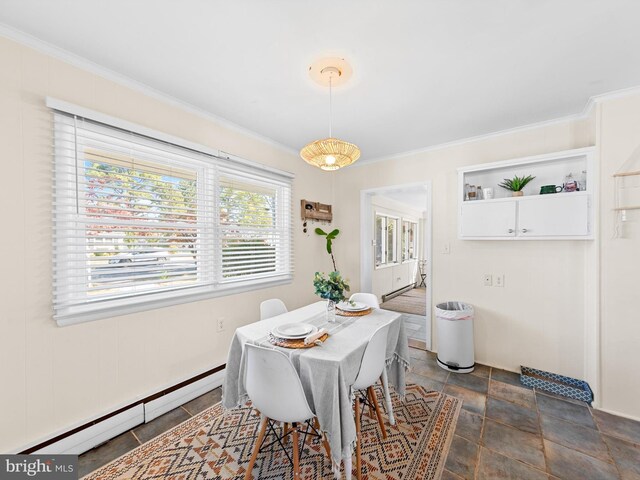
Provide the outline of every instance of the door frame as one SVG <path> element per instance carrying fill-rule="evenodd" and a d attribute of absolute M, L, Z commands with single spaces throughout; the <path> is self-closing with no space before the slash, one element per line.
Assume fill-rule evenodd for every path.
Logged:
<path fill-rule="evenodd" d="M 432 290 L 433 280 L 432 273 L 433 269 L 432 260 L 432 181 L 409 183 L 360 190 L 360 242 L 361 246 L 360 271 L 360 285 L 361 291 L 372 291 L 372 277 L 374 268 L 373 264 L 374 252 L 373 246 L 374 236 L 374 227 L 372 201 L 372 197 L 376 195 L 384 195 L 390 193 L 424 191 L 426 202 L 424 213 L 424 229 L 422 241 L 424 255 L 424 259 L 427 263 L 426 313 L 425 317 L 427 337 L 425 342 L 427 350 L 432 350 Z"/>

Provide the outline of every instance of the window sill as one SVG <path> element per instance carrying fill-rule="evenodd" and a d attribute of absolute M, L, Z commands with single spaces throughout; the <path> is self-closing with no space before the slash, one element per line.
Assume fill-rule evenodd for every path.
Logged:
<path fill-rule="evenodd" d="M 388 263 L 377 266 L 375 266 L 374 270 L 381 270 L 395 266 L 400 265 L 400 263 L 398 262 L 394 262 L 392 263 Z"/>
<path fill-rule="evenodd" d="M 215 290 L 203 292 L 186 293 L 169 297 L 161 298 L 151 296 L 143 301 L 137 300 L 134 304 L 128 305 L 106 306 L 98 308 L 85 309 L 85 311 L 54 315 L 54 319 L 58 326 L 62 327 L 107 318 L 115 317 L 187 303 L 232 295 L 261 289 L 290 284 L 293 279 L 292 275 L 283 275 L 276 278 L 263 279 L 249 283 L 231 283 L 219 285 Z M 255 321 L 259 319 L 258 314 Z"/>

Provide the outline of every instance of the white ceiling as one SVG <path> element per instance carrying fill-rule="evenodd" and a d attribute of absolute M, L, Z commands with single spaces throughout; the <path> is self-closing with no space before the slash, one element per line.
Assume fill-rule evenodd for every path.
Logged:
<path fill-rule="evenodd" d="M 640 0 L 325 0 L 320 2 L 277 0 L 134 0 L 0 0 L 0 22 L 297 150 L 310 141 L 328 135 L 328 91 L 313 83 L 305 73 L 309 64 L 323 56 L 343 56 L 351 63 L 354 73 L 350 83 L 334 91 L 334 135 L 360 145 L 364 161 L 478 135 L 580 113 L 591 96 L 640 84 Z"/>

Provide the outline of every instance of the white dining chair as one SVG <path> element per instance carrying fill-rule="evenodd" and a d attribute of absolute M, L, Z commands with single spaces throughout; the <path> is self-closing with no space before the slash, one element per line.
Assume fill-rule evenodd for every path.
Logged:
<path fill-rule="evenodd" d="M 377 298 L 375 294 L 369 293 L 353 293 L 349 299 L 350 302 L 358 302 L 363 303 L 369 307 L 378 309 L 380 306 Z"/>
<path fill-rule="evenodd" d="M 352 388 L 356 393 L 354 406 L 356 426 L 356 479 L 361 480 L 361 404 L 365 404 L 374 409 L 384 439 L 388 438 L 384 423 L 373 387 L 385 368 L 387 336 L 389 327 L 385 325 L 376 330 L 370 339 L 364 353 L 359 371 Z"/>
<path fill-rule="evenodd" d="M 318 421 L 307 400 L 298 374 L 288 357 L 280 351 L 246 343 L 245 353 L 247 357 L 245 380 L 245 387 L 253 407 L 259 411 L 262 416 L 259 432 L 245 476 L 245 480 L 252 479 L 251 473 L 261 448 L 267 429 L 276 436 L 276 440 L 266 446 L 278 443 L 292 463 L 295 480 L 300 479 L 299 452 L 299 434 L 304 432 L 303 446 L 307 435 L 322 437 L 325 450 L 331 459 L 330 448 L 327 439 L 322 435 Z M 290 433 L 293 437 L 293 461 L 289 455 L 282 442 Z M 274 427 L 275 422 L 283 422 L 286 428 L 291 423 L 291 429 L 285 428 L 283 436 L 278 436 Z M 306 430 L 301 430 L 299 425 L 306 423 Z"/>
<path fill-rule="evenodd" d="M 283 301 L 279 299 L 275 298 L 264 301 L 260 304 L 260 319 L 263 320 L 288 312 L 287 308 Z"/>
<path fill-rule="evenodd" d="M 380 378 L 385 399 L 385 403 L 389 419 L 391 425 L 395 425 L 395 419 L 392 406 L 390 392 L 388 385 L 388 378 L 386 369 L 384 369 Z M 359 292 L 351 295 L 348 301 L 363 303 L 372 308 L 380 308 L 377 296 L 371 293 L 365 293 Z"/>

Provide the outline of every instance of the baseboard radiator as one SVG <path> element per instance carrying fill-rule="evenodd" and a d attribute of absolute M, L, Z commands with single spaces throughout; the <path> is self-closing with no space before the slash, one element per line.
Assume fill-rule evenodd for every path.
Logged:
<path fill-rule="evenodd" d="M 408 285 L 389 293 L 382 295 L 382 299 L 383 303 L 410 290 L 412 290 L 415 286 L 415 282 Z"/>
<path fill-rule="evenodd" d="M 81 454 L 141 424 L 146 423 L 175 408 L 188 402 L 222 385 L 224 374 L 224 366 L 222 366 L 191 378 L 132 404 L 124 407 L 85 424 L 15 453 L 32 454 Z"/>

